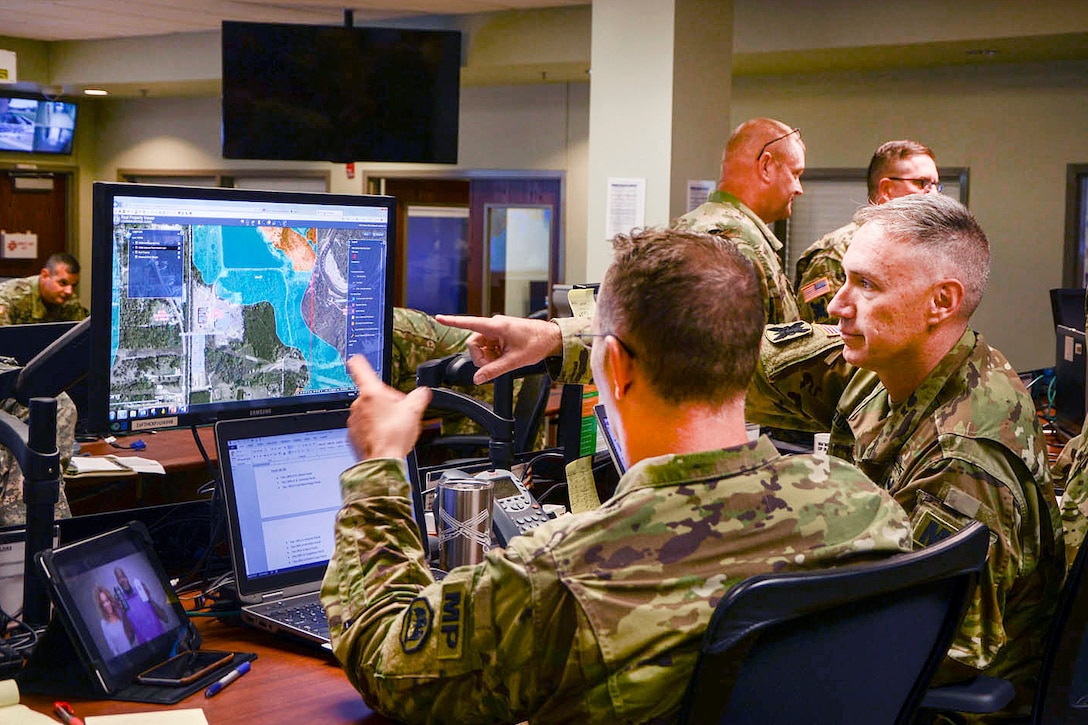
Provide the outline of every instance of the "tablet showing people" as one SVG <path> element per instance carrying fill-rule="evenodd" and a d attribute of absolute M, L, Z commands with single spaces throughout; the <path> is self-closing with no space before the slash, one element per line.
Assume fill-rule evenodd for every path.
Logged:
<path fill-rule="evenodd" d="M 136 645 L 151 641 L 164 632 L 164 624 L 167 619 L 166 614 L 159 603 L 153 599 L 147 585 L 139 579 L 129 579 L 122 567 L 116 567 L 113 572 L 118 585 L 114 590 L 117 599 L 121 601 L 133 629 Z"/>
<path fill-rule="evenodd" d="M 115 656 L 122 654 L 132 647 L 134 634 L 132 626 L 125 612 L 113 595 L 102 585 L 96 584 L 94 588 L 94 597 L 101 619 L 100 624 L 102 632 L 111 653 Z"/>

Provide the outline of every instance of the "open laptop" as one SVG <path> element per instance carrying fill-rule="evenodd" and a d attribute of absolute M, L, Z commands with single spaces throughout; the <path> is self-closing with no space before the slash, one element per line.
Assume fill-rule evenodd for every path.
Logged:
<path fill-rule="evenodd" d="M 267 631 L 289 633 L 323 645 L 329 642 L 327 623 L 318 593 L 334 546 L 335 517 L 341 506 L 340 474 L 358 461 L 346 435 L 348 409 L 220 421 L 214 426 L 228 523 L 231 561 L 244 621 Z M 423 512 L 419 486 L 411 485 L 416 526 L 422 528 Z"/>

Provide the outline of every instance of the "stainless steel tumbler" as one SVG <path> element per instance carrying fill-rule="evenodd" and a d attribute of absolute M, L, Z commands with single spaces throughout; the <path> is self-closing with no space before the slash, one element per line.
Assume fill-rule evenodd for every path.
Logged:
<path fill-rule="evenodd" d="M 439 555 L 440 567 L 446 571 L 464 564 L 480 563 L 491 546 L 491 509 L 493 498 L 493 485 L 491 481 L 468 478 L 445 480 L 437 483 L 435 493 L 436 526 L 439 539 Z"/>

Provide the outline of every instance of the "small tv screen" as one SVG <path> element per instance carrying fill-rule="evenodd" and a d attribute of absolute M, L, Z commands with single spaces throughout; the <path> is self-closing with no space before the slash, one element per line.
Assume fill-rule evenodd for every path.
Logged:
<path fill-rule="evenodd" d="M 96 182 L 93 188 L 93 230 L 88 428 L 102 434 L 209 423 L 220 419 L 347 407 L 356 394 L 345 361 L 354 354 L 364 355 L 385 380 L 389 376 L 392 322 L 392 250 L 395 238 L 395 202 L 392 197 L 180 187 Z"/>
<path fill-rule="evenodd" d="M 222 28 L 222 151 L 225 158 L 250 159 L 446 163 L 457 163 L 461 49 L 461 33 L 453 31 L 224 22 Z"/>
<path fill-rule="evenodd" d="M 74 136 L 77 108 L 73 103 L 35 98 L 0 96 L 0 151 L 24 152 L 50 154 L 71 154 Z"/>

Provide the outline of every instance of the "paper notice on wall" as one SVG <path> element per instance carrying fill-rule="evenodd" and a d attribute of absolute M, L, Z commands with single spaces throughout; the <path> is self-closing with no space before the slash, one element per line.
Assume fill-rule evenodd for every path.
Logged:
<path fill-rule="evenodd" d="M 7 50 L 0 50 L 0 84 L 9 84 L 17 82 L 16 61 L 16 52 Z"/>
<path fill-rule="evenodd" d="M 619 178 L 609 177 L 608 182 L 606 217 L 606 239 L 610 240 L 618 234 L 629 234 L 633 228 L 645 226 L 646 180 L 643 178 Z"/>
<path fill-rule="evenodd" d="M 713 180 L 687 180 L 687 187 L 686 211 L 691 211 L 707 201 L 708 197 L 717 187 L 717 182 Z"/>
<path fill-rule="evenodd" d="M 0 231 L 0 257 L 7 259 L 36 259 L 38 252 L 38 237 L 34 232 L 12 233 Z"/>

